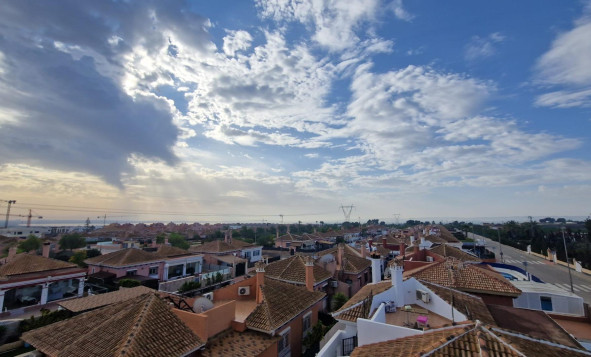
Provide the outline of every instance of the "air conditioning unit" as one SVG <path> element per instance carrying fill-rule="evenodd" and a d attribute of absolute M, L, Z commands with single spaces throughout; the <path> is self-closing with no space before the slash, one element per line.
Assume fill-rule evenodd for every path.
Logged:
<path fill-rule="evenodd" d="M 432 262 L 434 261 L 432 256 L 427 256 L 426 259 L 427 262 Z"/>
<path fill-rule="evenodd" d="M 338 287 L 338 281 L 334 280 L 336 281 L 331 281 L 331 287 L 336 288 Z"/>
<path fill-rule="evenodd" d="M 430 301 L 430 297 L 429 293 L 421 290 L 416 290 L 416 297 L 417 299 L 422 301 L 425 303 L 429 303 Z"/>
<path fill-rule="evenodd" d="M 250 295 L 250 287 L 248 286 L 244 286 L 246 287 L 239 287 L 238 290 L 238 295 Z"/>
<path fill-rule="evenodd" d="M 207 298 L 208 300 L 213 301 L 214 294 L 212 293 L 214 292 L 210 292 L 202 295 L 204 296 L 203 297 Z"/>

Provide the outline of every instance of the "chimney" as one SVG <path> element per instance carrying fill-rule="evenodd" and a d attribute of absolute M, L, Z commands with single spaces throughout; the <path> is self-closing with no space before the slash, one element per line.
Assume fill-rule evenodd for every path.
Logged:
<path fill-rule="evenodd" d="M 369 251 L 371 254 L 372 249 L 373 241 L 371 238 L 368 240 Z"/>
<path fill-rule="evenodd" d="M 418 254 L 420 251 L 419 245 L 417 244 L 413 244 L 413 250 L 414 254 Z"/>
<path fill-rule="evenodd" d="M 153 248 L 157 248 L 158 246 L 158 245 L 155 238 L 152 240 L 151 247 Z"/>
<path fill-rule="evenodd" d="M 391 275 L 392 283 L 393 288 L 394 286 L 394 300 L 396 307 L 403 307 L 405 304 L 404 298 L 403 281 L 403 268 L 402 263 L 394 260 L 390 263 L 389 267 Z"/>
<path fill-rule="evenodd" d="M 381 262 L 380 255 L 376 252 L 375 252 L 371 254 L 370 253 L 372 272 L 372 283 L 376 283 L 381 281 Z"/>
<path fill-rule="evenodd" d="M 343 243 L 339 243 L 337 247 L 337 258 L 336 256 L 337 262 L 337 266 L 340 268 L 338 269 L 342 269 L 343 260 L 344 250 L 344 245 Z"/>
<path fill-rule="evenodd" d="M 405 255 L 406 244 L 404 243 L 400 243 L 399 246 L 399 254 L 403 256 Z"/>
<path fill-rule="evenodd" d="M 361 254 L 362 258 L 366 259 L 365 258 L 367 257 L 367 253 L 366 244 L 365 242 L 362 242 L 361 247 Z"/>
<path fill-rule="evenodd" d="M 7 261 L 9 261 L 13 259 L 16 256 L 17 252 L 17 247 L 15 246 L 11 247 L 10 247 L 8 252 Z"/>
<path fill-rule="evenodd" d="M 308 291 L 313 292 L 314 290 L 314 285 L 315 281 L 314 276 L 314 261 L 312 257 L 308 256 L 307 255 L 304 259 L 305 267 L 305 274 L 306 288 Z"/>
<path fill-rule="evenodd" d="M 168 237 L 165 237 L 164 245 L 165 243 L 165 245 L 169 245 L 169 241 Z"/>
<path fill-rule="evenodd" d="M 255 265 L 256 271 L 256 303 L 259 304 L 263 302 L 262 286 L 264 285 L 265 275 L 265 265 L 262 261 L 258 261 Z"/>
<path fill-rule="evenodd" d="M 50 248 L 50 242 L 45 242 L 44 244 L 43 242 L 42 252 L 42 256 L 46 258 L 49 258 Z"/>

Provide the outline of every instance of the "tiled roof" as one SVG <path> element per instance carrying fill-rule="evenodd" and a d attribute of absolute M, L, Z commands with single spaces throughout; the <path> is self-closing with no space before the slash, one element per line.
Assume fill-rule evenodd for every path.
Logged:
<path fill-rule="evenodd" d="M 21 338 L 32 345 L 40 351 L 51 356 L 92 357 L 121 356 L 182 356 L 200 347 L 204 344 L 175 314 L 171 312 L 167 304 L 153 294 L 145 294 L 136 298 L 81 314 L 67 320 L 62 321 L 24 333 Z"/>
<path fill-rule="evenodd" d="M 392 282 L 388 280 L 376 283 L 371 283 L 364 286 L 354 295 L 338 310 L 333 315 L 334 318 L 340 320 L 355 321 L 359 318 L 368 318 L 371 311 L 369 311 L 374 297 L 376 295 L 387 290 L 392 287 Z"/>
<path fill-rule="evenodd" d="M 0 267 L 0 279 L 9 279 L 11 276 L 48 271 L 66 269 L 77 268 L 77 265 L 70 263 L 58 260 L 30 254 L 22 253 L 23 254 L 18 254 L 12 259 Z"/>
<path fill-rule="evenodd" d="M 531 337 L 545 340 L 576 348 L 582 348 L 581 344 L 543 311 L 518 308 L 506 306 L 494 305 L 487 305 L 488 309 L 496 324 L 499 328 L 507 329 L 527 335 Z"/>
<path fill-rule="evenodd" d="M 265 278 L 268 278 L 277 280 L 305 285 L 306 279 L 304 256 L 296 255 L 285 259 L 270 263 L 265 268 Z M 315 284 L 329 279 L 332 275 L 331 273 L 321 267 L 314 265 L 313 270 Z"/>
<path fill-rule="evenodd" d="M 115 252 L 86 259 L 85 262 L 90 265 L 98 265 L 116 267 L 126 266 L 150 262 L 161 261 L 162 257 L 158 256 L 157 254 L 148 252 L 137 248 L 127 248 Z"/>
<path fill-rule="evenodd" d="M 460 241 L 447 230 L 444 226 L 439 225 L 435 226 L 438 228 L 440 237 L 450 243 L 459 243 Z"/>
<path fill-rule="evenodd" d="M 352 273 L 359 273 L 371 266 L 371 261 L 367 259 L 361 257 L 359 252 L 354 248 L 348 245 L 344 245 L 343 259 L 344 261 L 344 271 Z M 317 253 L 320 257 L 328 254 L 331 254 L 336 257 L 338 253 L 338 247 L 334 247 Z"/>
<path fill-rule="evenodd" d="M 430 249 L 430 251 L 440 255 L 444 257 L 452 257 L 460 261 L 466 262 L 473 261 L 478 262 L 483 261 L 477 257 L 467 253 L 455 247 L 446 244 L 442 244 L 437 246 Z"/>
<path fill-rule="evenodd" d="M 501 357 L 534 356 L 539 357 L 562 356 L 576 357 L 585 356 L 591 356 L 589 352 L 552 343 L 548 341 L 533 339 L 527 336 L 506 331 L 478 323 L 453 327 L 448 327 L 416 335 L 383 342 L 365 345 L 354 350 L 350 357 L 383 356 L 427 356 L 446 357 L 457 356 L 474 357 L 478 356 Z"/>
<path fill-rule="evenodd" d="M 246 318 L 246 326 L 251 329 L 264 332 L 271 333 L 285 324 L 292 319 L 308 309 L 316 303 L 324 298 L 326 294 L 318 291 L 310 292 L 305 288 L 269 279 L 265 279 L 265 283 L 261 288 L 263 296 L 263 302 L 257 306 L 253 312 Z"/>
<path fill-rule="evenodd" d="M 518 296 L 522 292 L 499 274 L 488 269 L 472 264 L 467 264 L 458 261 L 452 258 L 447 258 L 446 261 L 438 262 L 410 271 L 405 272 L 405 276 L 413 277 L 417 279 L 429 281 L 443 286 L 452 287 L 459 290 L 478 293 L 509 296 Z"/>
<path fill-rule="evenodd" d="M 215 241 L 208 242 L 198 246 L 193 246 L 188 249 L 192 252 L 205 253 L 222 253 L 233 252 L 239 250 L 242 248 L 231 244 L 226 243 L 224 240 L 213 240 Z"/>
<path fill-rule="evenodd" d="M 480 297 L 476 296 L 454 289 L 425 281 L 418 281 L 444 300 L 451 305 L 453 295 L 453 306 L 470 320 L 475 321 L 477 320 L 487 324 L 495 324 L 495 321 L 489 312 L 486 305 Z"/>
<path fill-rule="evenodd" d="M 205 348 L 202 352 L 201 356 L 206 357 L 224 357 L 228 356 L 245 357 L 257 357 L 263 352 L 281 338 L 278 336 L 274 336 L 250 330 L 242 332 L 231 331 L 224 332 L 219 335 L 209 339 Z"/>
<path fill-rule="evenodd" d="M 425 237 L 425 240 L 429 241 L 433 243 L 438 243 L 443 244 L 447 243 L 447 241 L 441 237 L 434 235 L 429 235 Z"/>
<path fill-rule="evenodd" d="M 162 257 L 170 258 L 179 256 L 192 255 L 192 253 L 186 250 L 184 250 L 180 248 L 167 245 L 162 245 L 157 249 L 156 254 Z"/>
<path fill-rule="evenodd" d="M 81 312 L 129 300 L 144 294 L 154 292 L 154 290 L 143 286 L 137 286 L 139 287 L 127 288 L 120 288 L 120 290 L 107 293 L 89 296 L 81 298 L 73 299 L 60 302 L 59 305 L 68 310 L 75 312 Z"/>

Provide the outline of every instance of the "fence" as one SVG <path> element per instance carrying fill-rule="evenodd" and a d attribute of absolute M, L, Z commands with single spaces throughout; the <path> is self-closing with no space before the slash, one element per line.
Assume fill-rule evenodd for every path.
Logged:
<path fill-rule="evenodd" d="M 199 277 L 193 276 L 189 276 L 189 277 L 177 279 L 169 281 L 159 283 L 159 287 L 158 290 L 161 291 L 170 292 L 174 292 L 178 291 L 181 286 L 186 282 L 193 281 L 199 281 Z"/>

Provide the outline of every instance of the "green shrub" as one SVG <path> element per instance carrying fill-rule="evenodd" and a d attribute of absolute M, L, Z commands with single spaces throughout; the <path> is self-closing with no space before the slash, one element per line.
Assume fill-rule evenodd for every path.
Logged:
<path fill-rule="evenodd" d="M 21 321 L 19 328 L 20 333 L 24 333 L 24 332 L 39 328 L 69 318 L 73 315 L 70 311 L 66 310 L 61 310 L 45 313 L 40 317 L 35 318 L 33 315 L 31 318 Z"/>
<path fill-rule="evenodd" d="M 197 281 L 187 281 L 180 287 L 178 291 L 182 293 L 197 289 L 201 287 L 201 283 Z"/>
<path fill-rule="evenodd" d="M 123 279 L 121 279 L 118 284 L 119 284 L 120 287 L 128 288 L 140 286 L 141 284 L 141 282 L 137 280 L 133 279 L 125 278 Z"/>

